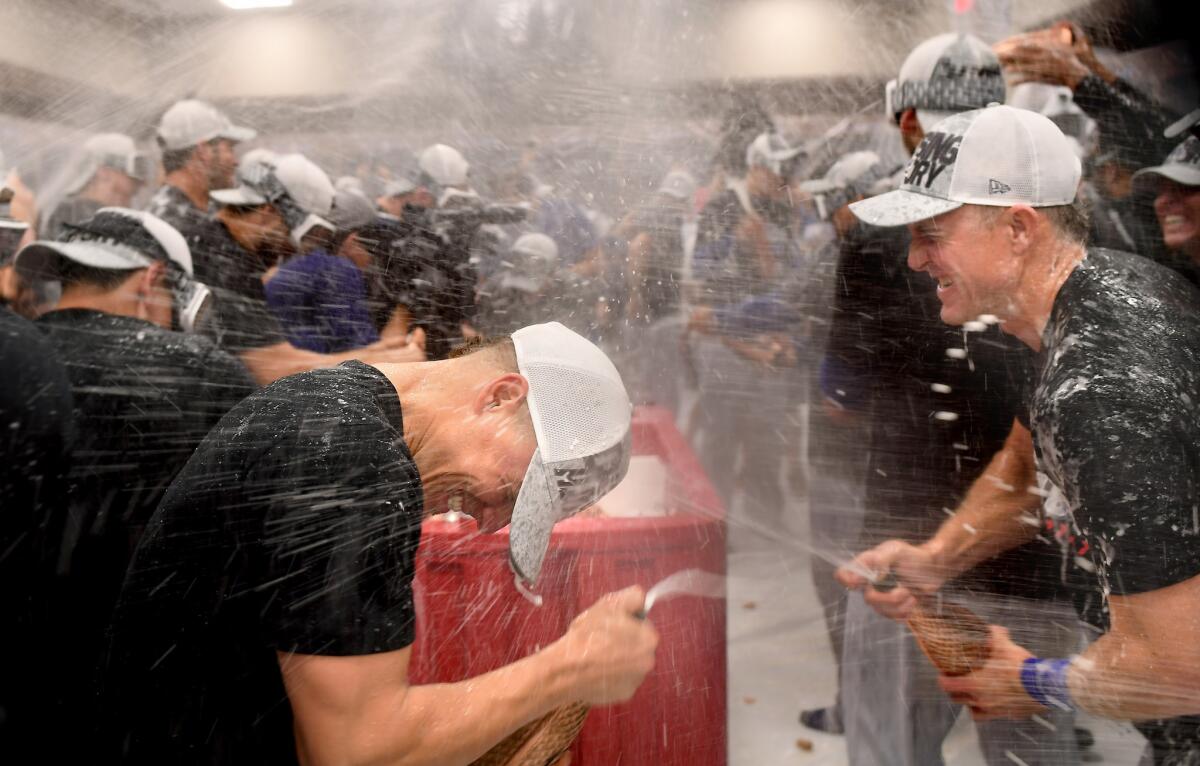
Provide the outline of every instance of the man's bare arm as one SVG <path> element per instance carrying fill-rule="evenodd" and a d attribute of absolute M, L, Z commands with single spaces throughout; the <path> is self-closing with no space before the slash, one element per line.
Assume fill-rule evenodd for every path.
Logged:
<path fill-rule="evenodd" d="M 1003 448 L 994 455 L 987 468 L 974 483 L 954 514 L 946 520 L 931 539 L 918 546 L 892 539 L 856 557 L 857 571 L 844 567 L 837 572 L 838 579 L 849 589 L 864 589 L 864 598 L 883 615 L 905 620 L 915 604 L 914 592 L 931 593 L 939 589 L 945 582 L 1003 551 L 1027 542 L 1035 534 L 1040 497 L 1031 491 L 1037 481 L 1031 433 L 1015 420 Z M 901 585 L 886 593 L 867 588 L 868 579 L 860 573 L 864 570 L 879 573 L 894 572 Z"/>
<path fill-rule="evenodd" d="M 1200 575 L 1166 588 L 1129 596 L 1109 596 L 1111 629 L 1074 661 L 1068 671 L 1068 687 L 1076 704 L 1091 713 L 1109 718 L 1137 720 L 1200 714 L 1200 589 Z"/>
<path fill-rule="evenodd" d="M 315 369 L 335 366 L 351 359 L 357 359 L 372 364 L 424 361 L 424 351 L 418 344 L 404 343 L 402 339 L 388 339 L 365 347 L 332 354 L 322 354 L 301 349 L 284 342 L 242 351 L 237 355 L 258 384 L 266 385 L 282 377 Z"/>
<path fill-rule="evenodd" d="M 285 654 L 277 655 L 295 720 L 298 752 L 305 766 L 367 766 L 373 764 L 434 764 L 441 766 L 471 763 L 515 729 L 567 703 L 609 704 L 629 698 L 653 665 L 657 636 L 650 624 L 633 616 L 645 603 L 641 589 L 631 589 L 607 596 L 577 618 L 563 638 L 538 653 L 496 671 L 459 683 L 410 686 L 406 678 L 411 648 L 375 655 L 344 657 Z"/>
<path fill-rule="evenodd" d="M 952 577 L 967 571 L 982 562 L 1031 540 L 1040 524 L 1039 515 L 1040 497 L 1036 492 L 1036 466 L 1031 433 L 1018 421 L 1014 420 L 1013 426 L 1002 449 L 995 454 L 983 474 L 975 481 L 956 511 L 923 546 L 932 553 L 938 565 Z"/>

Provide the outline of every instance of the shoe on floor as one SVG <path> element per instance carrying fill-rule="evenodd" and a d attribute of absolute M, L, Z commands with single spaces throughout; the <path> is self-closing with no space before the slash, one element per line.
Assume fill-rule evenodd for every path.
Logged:
<path fill-rule="evenodd" d="M 799 718 L 800 723 L 810 729 L 830 734 L 840 735 L 844 733 L 844 727 L 841 720 L 840 712 L 836 706 L 826 707 L 801 711 Z"/>

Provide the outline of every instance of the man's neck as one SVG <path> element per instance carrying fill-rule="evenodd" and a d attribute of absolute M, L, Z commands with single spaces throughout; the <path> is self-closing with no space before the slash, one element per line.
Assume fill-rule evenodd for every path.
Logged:
<path fill-rule="evenodd" d="M 189 167 L 185 167 L 166 174 L 165 183 L 176 188 L 182 192 L 196 208 L 203 211 L 208 209 L 209 199 L 209 187 L 207 179 L 201 172 Z"/>
<path fill-rule="evenodd" d="M 1087 254 L 1083 245 L 1055 242 L 1049 245 L 1045 254 L 1030 261 L 1023 274 L 1021 283 L 1014 295 L 1001 328 L 1006 332 L 1015 336 L 1036 352 L 1041 350 L 1043 333 L 1051 315 L 1055 301 L 1064 283 Z"/>
<path fill-rule="evenodd" d="M 71 309 L 86 309 L 108 314 L 137 318 L 136 301 L 120 289 L 104 291 L 92 290 L 85 287 L 74 287 L 64 291 L 55 308 L 56 310 Z"/>

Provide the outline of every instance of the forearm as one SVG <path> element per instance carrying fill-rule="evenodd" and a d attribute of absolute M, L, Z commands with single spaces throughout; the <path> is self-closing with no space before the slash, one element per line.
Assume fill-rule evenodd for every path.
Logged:
<path fill-rule="evenodd" d="M 259 385 L 266 385 L 280 378 L 324 366 L 334 366 L 345 359 L 332 360 L 340 355 L 324 355 L 297 348 L 285 342 L 241 351 L 238 356 Z M 352 353 L 344 356 L 347 359 L 355 357 Z"/>
<path fill-rule="evenodd" d="M 297 727 L 298 748 L 306 765 L 317 766 L 334 763 L 347 766 L 398 766 L 470 764 L 513 731 L 560 706 L 575 701 L 571 698 L 568 665 L 559 655 L 558 643 L 538 653 L 492 672 L 458 683 L 411 686 L 377 695 L 341 712 L 330 731 L 305 732 Z"/>
<path fill-rule="evenodd" d="M 459 684 L 416 686 L 410 690 L 406 705 L 411 707 L 413 717 L 410 730 L 415 736 L 408 754 L 401 762 L 405 764 L 466 764 L 477 758 L 514 730 L 571 701 L 567 665 L 560 656 L 560 645 L 556 644 L 537 654 L 486 675 Z"/>
<path fill-rule="evenodd" d="M 1182 636 L 1164 637 L 1164 641 L 1154 642 L 1147 636 L 1129 636 L 1112 633 L 1104 635 L 1072 662 L 1067 672 L 1067 680 L 1072 699 L 1078 707 L 1092 714 L 1112 719 L 1141 720 L 1200 714 L 1200 670 L 1192 659 L 1170 656 L 1178 647 L 1172 645 L 1193 640 Z"/>
<path fill-rule="evenodd" d="M 1036 481 L 1031 438 L 1028 431 L 1015 422 L 1014 427 L 1003 449 L 995 454 L 984 472 L 974 483 L 956 511 L 924 545 L 949 579 L 1004 551 L 1022 544 L 1033 538 L 1038 527 L 1039 496 L 1030 491 Z"/>

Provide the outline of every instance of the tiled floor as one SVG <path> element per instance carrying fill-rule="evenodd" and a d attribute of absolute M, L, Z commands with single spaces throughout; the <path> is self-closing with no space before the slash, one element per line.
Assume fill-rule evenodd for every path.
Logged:
<path fill-rule="evenodd" d="M 825 735 L 805 729 L 797 722 L 798 711 L 831 703 L 836 687 L 834 664 L 824 625 L 822 610 L 812 586 L 807 555 L 780 543 L 734 527 L 730 529 L 728 615 L 730 763 L 734 766 L 819 765 L 839 766 L 847 763 L 843 737 Z M 1112 766 L 1136 766 L 1144 741 L 1129 725 L 1091 719 L 1084 723 L 1098 739 L 1093 753 Z M 944 746 L 947 766 L 981 766 L 984 762 L 975 741 L 972 722 L 964 715 Z M 798 504 L 790 533 L 804 539 L 806 523 L 803 506 Z M 798 738 L 812 743 L 810 752 L 797 745 Z"/>

